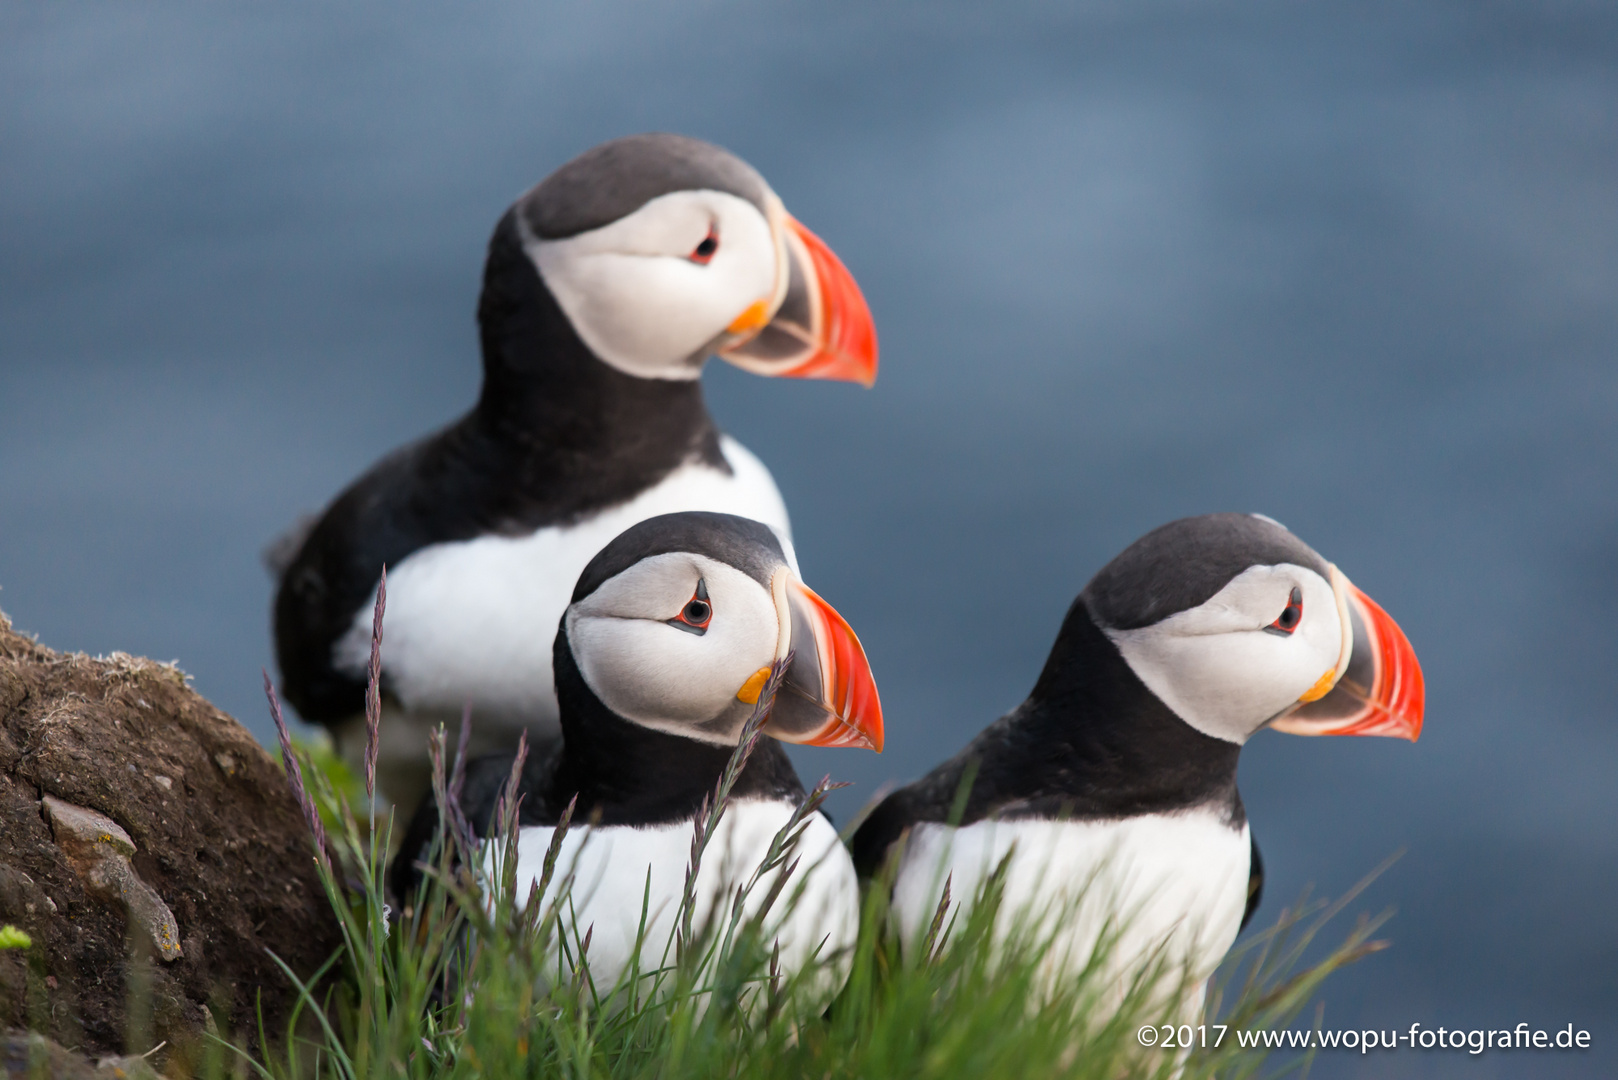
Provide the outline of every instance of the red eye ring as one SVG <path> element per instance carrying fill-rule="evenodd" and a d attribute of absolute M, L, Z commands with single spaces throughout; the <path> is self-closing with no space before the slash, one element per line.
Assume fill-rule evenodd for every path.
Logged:
<path fill-rule="evenodd" d="M 1290 592 L 1287 605 L 1275 621 L 1263 628 L 1267 631 L 1282 636 L 1291 636 L 1301 623 L 1303 612 L 1303 600 L 1300 587 L 1294 586 Z"/>
<path fill-rule="evenodd" d="M 675 617 L 666 621 L 670 626 L 699 635 L 704 634 L 712 620 L 713 612 L 704 581 L 700 579 L 693 594 Z"/>
<path fill-rule="evenodd" d="M 710 224 L 708 232 L 704 239 L 700 242 L 688 257 L 690 261 L 700 265 L 707 265 L 717 252 L 719 245 L 719 236 L 714 225 Z"/>

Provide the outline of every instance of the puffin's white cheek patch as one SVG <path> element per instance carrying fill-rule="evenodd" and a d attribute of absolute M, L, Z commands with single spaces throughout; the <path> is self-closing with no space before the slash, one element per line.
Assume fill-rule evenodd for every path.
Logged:
<path fill-rule="evenodd" d="M 583 617 L 576 620 L 570 630 L 570 641 L 585 681 L 608 708 L 629 719 L 684 723 L 701 722 L 714 714 L 716 703 L 710 689 L 713 673 L 701 649 L 702 639 L 660 623 L 644 620 L 620 620 Z"/>
<path fill-rule="evenodd" d="M 586 256 L 570 267 L 564 283 L 553 287 L 553 291 L 571 293 L 566 304 L 571 321 L 595 354 L 629 373 L 645 377 L 659 377 L 671 363 L 688 356 L 714 335 L 711 329 L 717 316 L 699 301 L 705 298 L 704 268 L 683 260 L 606 253 Z"/>
<path fill-rule="evenodd" d="M 696 378 L 701 369 L 688 360 L 723 332 L 748 305 L 774 291 L 775 247 L 767 221 L 755 206 L 734 196 L 708 190 L 663 195 L 622 219 L 600 229 L 563 240 L 531 240 L 525 245 L 530 257 L 580 337 L 599 358 L 630 374 L 648 378 Z M 706 266 L 688 258 L 713 226 L 719 237 L 719 248 Z"/>
<path fill-rule="evenodd" d="M 1342 633 L 1330 585 L 1316 572 L 1285 564 L 1247 570 L 1205 603 L 1144 628 L 1107 632 L 1136 674 L 1152 692 L 1186 722 L 1206 734 L 1240 744 L 1269 719 L 1291 705 L 1337 662 Z M 1272 634 L 1263 629 L 1284 609 L 1293 586 L 1302 590 L 1304 611 L 1301 623 L 1292 635 Z"/>
<path fill-rule="evenodd" d="M 614 713 L 650 727 L 691 734 L 689 727 L 713 720 L 734 705 L 736 692 L 755 671 L 771 662 L 778 640 L 777 620 L 773 601 L 764 586 L 732 567 L 701 556 L 680 553 L 650 557 L 607 582 L 568 612 L 569 646 L 589 688 Z M 666 624 L 687 601 L 699 576 L 707 588 L 713 614 L 705 633 L 696 635 Z"/>
<path fill-rule="evenodd" d="M 1306 643 L 1279 640 L 1260 632 L 1246 631 L 1226 635 L 1183 638 L 1165 637 L 1149 644 L 1136 642 L 1124 650 L 1126 658 L 1148 687 L 1183 719 L 1206 734 L 1241 744 L 1264 722 L 1294 702 L 1325 670 L 1325 655 L 1312 648 L 1288 648 Z"/>

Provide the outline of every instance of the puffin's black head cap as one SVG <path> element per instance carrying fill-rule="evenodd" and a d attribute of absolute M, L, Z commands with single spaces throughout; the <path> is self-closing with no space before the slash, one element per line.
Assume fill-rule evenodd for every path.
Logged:
<path fill-rule="evenodd" d="M 677 191 L 712 190 L 734 195 L 766 211 L 767 184 L 756 170 L 733 154 L 707 142 L 676 134 L 650 133 L 623 137 L 598 145 L 566 163 L 518 200 L 516 208 L 535 237 L 547 240 L 563 239 L 616 222 L 655 198 Z"/>
<path fill-rule="evenodd" d="M 675 552 L 702 554 L 740 570 L 768 589 L 775 570 L 787 563 L 780 541 L 768 526 L 753 520 L 723 513 L 692 511 L 662 515 L 644 520 L 618 535 L 592 559 L 578 579 L 571 603 L 577 603 L 612 578 L 648 557 Z"/>
<path fill-rule="evenodd" d="M 1327 564 L 1316 552 L 1271 518 L 1251 514 L 1218 513 L 1181 519 L 1159 527 L 1133 543 L 1095 575 L 1080 594 L 1097 624 L 1107 629 L 1128 630 L 1151 626 L 1178 612 L 1197 607 L 1215 595 L 1235 577 L 1253 566 L 1289 563 L 1310 569 L 1329 579 Z"/>

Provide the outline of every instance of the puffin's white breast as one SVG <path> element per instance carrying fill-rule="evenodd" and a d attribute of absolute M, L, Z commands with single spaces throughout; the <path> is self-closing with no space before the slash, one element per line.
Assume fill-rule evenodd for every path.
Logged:
<path fill-rule="evenodd" d="M 932 920 L 947 877 L 954 903 L 970 906 L 984 880 L 1009 853 L 1003 904 L 995 929 L 1003 937 L 1017 928 L 1051 935 L 1050 976 L 1082 972 L 1109 920 L 1117 939 L 1108 953 L 1108 975 L 1127 975 L 1161 949 L 1177 980 L 1187 965 L 1198 983 L 1212 973 L 1235 939 L 1245 907 L 1250 859 L 1248 826 L 1233 828 L 1214 812 L 1194 811 L 1102 821 L 1009 820 L 980 822 L 958 829 L 928 822 L 913 828 L 894 888 L 894 902 L 907 948 L 913 948 Z"/>
<path fill-rule="evenodd" d="M 796 568 L 786 508 L 771 476 L 759 459 L 729 436 L 721 436 L 721 448 L 733 474 L 700 463 L 686 464 L 637 497 L 567 526 L 543 528 L 523 537 L 490 536 L 425 546 L 389 569 L 383 659 L 390 686 L 407 712 L 458 716 L 465 701 L 473 703 L 476 730 L 521 726 L 554 734 L 557 714 L 553 687 L 552 648 L 559 623 L 581 571 L 601 548 L 632 524 L 665 513 L 700 510 L 734 514 L 764 522 L 780 536 L 789 562 Z M 337 668 L 362 678 L 369 657 L 374 592 L 333 652 Z"/>
<path fill-rule="evenodd" d="M 570 874 L 567 939 L 573 947 L 593 927 L 588 955 L 592 979 L 604 994 L 629 965 L 645 907 L 645 935 L 638 969 L 644 974 L 674 961 L 673 937 L 690 857 L 693 828 L 690 820 L 655 826 L 574 827 L 564 839 L 553 879 L 541 902 L 550 905 Z M 778 941 L 783 974 L 797 972 L 816 952 L 832 961 L 820 990 L 827 1000 L 841 987 L 858 930 L 859 892 L 852 861 L 828 819 L 817 813 L 810 817 L 796 851 L 801 861 L 765 920 L 767 949 Z M 762 865 L 773 839 L 790 818 L 794 807 L 779 800 L 743 800 L 730 804 L 705 852 L 696 883 L 693 929 L 700 930 L 708 919 L 728 920 L 735 891 Z M 519 832 L 516 895 L 521 906 L 541 872 L 554 830 L 548 827 L 525 827 Z M 744 917 L 758 914 L 780 869 L 762 876 L 743 904 Z"/>

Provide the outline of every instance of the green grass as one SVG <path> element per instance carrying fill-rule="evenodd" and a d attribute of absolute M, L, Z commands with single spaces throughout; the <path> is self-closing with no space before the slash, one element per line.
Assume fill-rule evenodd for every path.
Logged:
<path fill-rule="evenodd" d="M 1207 999 L 1208 1033 L 1188 1056 L 1139 1045 L 1137 1030 L 1180 1018 L 1190 985 L 1152 964 L 1122 990 L 1105 976 L 1106 935 L 1086 971 L 1052 980 L 1044 963 L 1052 941 L 1037 928 L 998 935 L 999 877 L 990 877 L 964 918 L 946 919 L 947 897 L 924 940 L 901 949 L 880 879 L 864 897 L 859 936 L 851 956 L 820 955 L 801 972 L 782 973 L 767 945 L 766 918 L 798 902 L 793 868 L 801 821 L 817 809 L 829 786 L 819 785 L 779 834 L 759 871 L 703 921 L 697 919 L 692 881 L 736 779 L 757 741 L 788 659 L 777 665 L 711 798 L 694 818 L 691 862 L 672 944 L 648 941 L 615 985 L 601 985 L 589 970 L 590 931 L 571 916 L 567 872 L 557 858 L 571 815 L 558 827 L 541 879 L 523 899 L 515 895 L 516 805 L 502 802 L 492 838 L 480 845 L 457 806 L 463 751 L 448 769 L 444 733 L 436 733 L 431 749 L 440 827 L 423 882 L 395 919 L 386 906 L 384 880 L 394 821 L 355 814 L 354 805 L 373 808 L 385 576 L 376 602 L 367 707 L 370 735 L 363 786 L 327 748 L 294 749 L 267 674 L 265 681 L 293 792 L 304 809 L 328 901 L 342 929 L 343 945 L 321 972 L 300 986 L 300 1000 L 284 1032 L 257 1031 L 254 1054 L 216 1037 L 201 1061 L 203 1076 L 251 1070 L 264 1080 L 550 1080 L 680 1080 L 848 1077 L 993 1080 L 997 1078 L 1248 1077 L 1306 1072 L 1309 1058 L 1272 1062 L 1264 1049 L 1242 1049 L 1233 1032 L 1290 1026 L 1332 972 L 1382 946 L 1370 937 L 1386 917 L 1359 920 L 1342 943 L 1305 963 L 1323 929 L 1359 891 L 1329 905 L 1306 897 L 1228 956 Z M 827 987 L 842 987 L 828 1009 Z"/>
<path fill-rule="evenodd" d="M 865 898 L 859 942 L 852 957 L 826 957 L 793 980 L 774 972 L 758 922 L 722 911 L 706 926 L 692 924 L 689 892 L 681 906 L 678 940 L 667 956 L 650 946 L 617 986 L 600 986 L 590 977 L 587 934 L 571 923 L 565 900 L 542 908 L 537 888 L 520 914 L 514 893 L 514 808 L 506 805 L 500 836 L 478 854 L 463 822 L 444 815 L 434 868 L 391 928 L 384 908 L 383 873 L 392 822 L 356 819 L 349 799 L 308 756 L 298 755 L 327 833 L 323 878 L 346 942 L 321 981 L 306 990 L 289 1032 L 261 1032 L 270 1055 L 245 1059 L 264 1080 L 404 1078 L 877 1077 L 1168 1077 L 1182 1062 L 1172 1051 L 1139 1047 L 1136 1030 L 1179 1013 L 1151 989 L 1159 971 L 1142 978 L 1120 1006 L 1093 972 L 1051 983 L 1040 967 L 1048 943 L 1032 933 L 997 941 L 992 931 L 998 900 L 992 879 L 964 922 L 935 928 L 925 948 L 901 951 L 878 884 Z M 1306 901 L 1285 910 L 1273 927 L 1249 937 L 1220 970 L 1206 1013 L 1229 1029 L 1218 1048 L 1196 1049 L 1184 1062 L 1184 1077 L 1247 1077 L 1307 1070 L 1307 1060 L 1268 1061 L 1264 1051 L 1239 1049 L 1233 1030 L 1290 1026 L 1331 972 L 1379 947 L 1370 937 L 1382 920 L 1359 920 L 1342 943 L 1304 967 L 1321 930 L 1352 897 L 1332 905 Z M 829 964 L 850 975 L 828 1011 L 815 987 Z M 701 826 L 708 836 L 724 809 L 728 790 L 723 783 Z M 442 798 L 448 786 L 441 733 L 435 744 L 435 784 Z M 790 860 L 793 838 L 789 824 L 771 857 Z M 789 880 L 773 902 L 787 906 L 796 900 Z"/>

